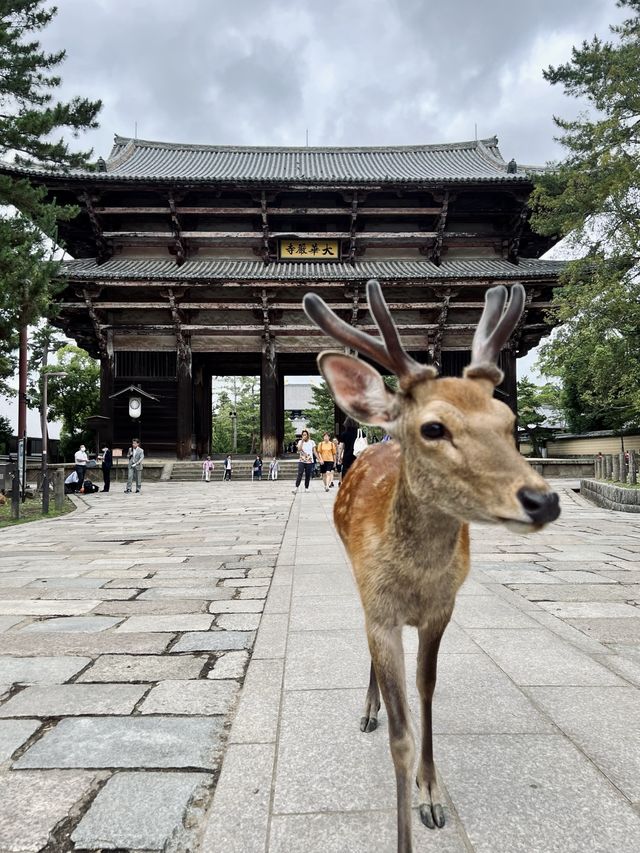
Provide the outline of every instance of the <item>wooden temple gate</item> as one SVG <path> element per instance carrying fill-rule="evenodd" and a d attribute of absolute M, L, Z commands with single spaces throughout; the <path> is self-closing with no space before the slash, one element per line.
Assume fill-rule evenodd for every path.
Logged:
<path fill-rule="evenodd" d="M 45 172 L 3 165 L 0 171 L 23 174 L 44 185 L 62 203 L 79 204 L 80 212 L 74 221 L 61 224 L 61 237 L 74 260 L 64 262 L 65 287 L 58 324 L 101 362 L 101 414 L 110 418 L 110 438 L 116 446 L 127 445 L 134 428 L 128 416 L 127 395 L 112 396 L 133 383 L 157 399 L 143 402 L 142 437 L 147 452 L 187 458 L 204 455 L 210 447 L 212 418 L 211 378 L 220 375 L 260 375 L 262 451 L 267 456 L 281 451 L 284 427 L 284 375 L 314 374 L 316 353 L 332 344 L 306 319 L 300 304 L 305 291 L 314 290 L 344 319 L 364 330 L 375 330 L 364 299 L 365 282 L 371 277 L 379 278 L 406 347 L 420 360 L 435 359 L 445 374 L 459 374 L 466 361 L 487 286 L 520 282 L 527 288 L 526 312 L 508 348 L 500 355 L 506 378 L 501 391 L 515 409 L 515 361 L 549 331 L 546 314 L 561 265 L 537 258 L 550 244 L 530 231 L 527 201 L 533 185 L 528 171 L 502 159 L 495 139 L 445 145 L 379 148 L 258 148 L 167 144 L 117 137 L 109 160 L 99 160 L 95 171 Z"/>

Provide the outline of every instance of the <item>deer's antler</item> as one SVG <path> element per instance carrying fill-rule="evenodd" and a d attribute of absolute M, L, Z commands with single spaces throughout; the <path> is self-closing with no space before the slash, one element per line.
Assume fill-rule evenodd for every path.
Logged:
<path fill-rule="evenodd" d="M 523 312 L 525 301 L 525 288 L 519 283 L 511 287 L 511 296 L 507 305 L 508 290 L 502 284 L 488 290 L 485 295 L 485 306 L 473 339 L 471 364 L 463 370 L 465 378 L 485 378 L 497 385 L 502 381 L 504 373 L 497 367 L 497 360 L 500 352 L 509 339 L 517 325 Z"/>
<path fill-rule="evenodd" d="M 367 299 L 370 311 L 382 336 L 382 341 L 353 327 L 339 318 L 317 294 L 306 294 L 303 299 L 303 306 L 307 316 L 326 333 L 339 342 L 369 357 L 380 365 L 388 369 L 398 377 L 402 389 L 407 390 L 416 380 L 437 377 L 437 371 L 434 367 L 421 364 L 411 357 L 403 348 L 396 329 L 383 296 L 381 286 L 377 280 L 373 279 L 367 283 Z"/>

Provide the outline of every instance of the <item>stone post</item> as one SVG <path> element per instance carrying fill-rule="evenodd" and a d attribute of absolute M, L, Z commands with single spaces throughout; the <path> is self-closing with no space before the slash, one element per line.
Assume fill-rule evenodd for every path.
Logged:
<path fill-rule="evenodd" d="M 605 466 L 604 479 L 608 480 L 612 480 L 612 459 L 611 455 L 607 454 L 604 458 L 605 462 Z"/>
<path fill-rule="evenodd" d="M 620 452 L 618 455 L 619 459 L 620 473 L 620 482 L 627 483 L 627 465 L 624 452 Z"/>
<path fill-rule="evenodd" d="M 628 482 L 633 485 L 637 484 L 637 467 L 636 452 L 632 450 L 629 454 L 629 465 Z"/>
<path fill-rule="evenodd" d="M 601 479 L 600 472 L 600 466 L 601 458 L 596 455 L 594 458 L 594 479 L 598 480 Z"/>
<path fill-rule="evenodd" d="M 57 469 L 54 474 L 53 480 L 54 482 L 55 508 L 59 511 L 63 510 L 65 497 L 64 492 L 64 469 Z"/>
<path fill-rule="evenodd" d="M 612 457 L 612 474 L 611 478 L 613 482 L 619 482 L 621 474 L 620 469 L 620 459 L 618 454 L 614 454 Z"/>

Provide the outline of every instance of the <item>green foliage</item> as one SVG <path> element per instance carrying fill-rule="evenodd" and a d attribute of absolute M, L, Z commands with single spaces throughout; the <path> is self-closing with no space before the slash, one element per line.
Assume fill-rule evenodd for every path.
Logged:
<path fill-rule="evenodd" d="M 61 452 L 66 458 L 71 457 L 81 442 L 89 448 L 93 446 L 94 432 L 84 428 L 85 419 L 98 413 L 100 401 L 100 369 L 98 361 L 90 357 L 86 351 L 74 345 L 66 345 L 56 352 L 56 363 L 46 367 L 47 372 L 65 371 L 66 377 L 51 377 L 48 382 L 49 421 L 58 420 L 62 422 L 60 445 Z M 41 401 L 39 388 L 34 395 L 34 402 L 39 406 Z"/>
<path fill-rule="evenodd" d="M 236 427 L 237 431 L 237 452 L 241 454 L 251 454 L 260 452 L 260 402 L 259 379 L 255 377 L 227 377 L 221 381 L 225 384 L 219 394 L 213 421 L 212 449 L 214 453 L 233 453 L 233 422 L 232 413 L 235 412 L 237 417 Z"/>
<path fill-rule="evenodd" d="M 552 171 L 537 177 L 532 202 L 534 210 L 532 224 L 541 233 L 560 236 L 569 235 L 584 259 L 571 262 L 561 281 L 563 287 L 556 296 L 552 319 L 564 324 L 543 350 L 541 366 L 546 374 L 559 377 L 563 383 L 563 404 L 571 430 L 614 429 L 640 420 L 640 283 L 637 276 L 640 259 L 640 219 L 638 212 L 640 177 L 640 0 L 619 0 L 618 6 L 629 10 L 631 16 L 611 30 L 615 40 L 604 42 L 596 37 L 573 50 L 570 62 L 546 70 L 545 77 L 552 85 L 561 85 L 567 95 L 588 100 L 591 112 L 571 121 L 555 118 L 567 157 Z"/>
<path fill-rule="evenodd" d="M 547 440 L 552 437 L 554 430 L 544 425 L 548 418 L 548 414 L 542 411 L 542 407 L 559 410 L 561 407 L 559 387 L 553 385 L 537 386 L 529 380 L 525 378 L 517 382 L 518 427 L 527 431 L 530 438 L 534 457 L 540 457 Z"/>
<path fill-rule="evenodd" d="M 0 0 L 0 157 L 5 160 L 13 155 L 17 167 L 31 165 L 69 167 L 85 166 L 92 152 L 71 152 L 62 137 L 55 138 L 60 131 L 70 130 L 75 137 L 80 131 L 97 127 L 96 118 L 102 104 L 77 97 L 65 103 L 55 99 L 54 95 L 61 81 L 56 71 L 65 57 L 65 52 L 46 53 L 35 37 L 56 15 L 55 7 L 46 7 L 44 0 Z M 55 240 L 57 221 L 74 217 L 78 209 L 71 206 L 60 206 L 46 194 L 46 189 L 34 186 L 24 177 L 9 172 L 0 175 L 0 206 L 14 206 L 20 213 L 12 217 L 11 210 L 0 219 L 0 380 L 13 372 L 15 366 L 12 353 L 16 346 L 16 334 L 21 327 L 34 323 L 49 313 L 51 301 L 55 294 L 52 281 L 60 266 L 53 261 L 45 236 Z"/>
<path fill-rule="evenodd" d="M 578 432 L 602 429 L 620 430 L 625 424 L 630 426 L 640 422 L 640 281 L 629 276 L 613 277 L 600 264 L 590 267 L 584 261 L 572 265 L 563 289 L 556 297 L 556 317 L 563 324 L 541 351 L 541 367 L 546 374 L 560 377 L 563 386 L 562 405 L 570 430 Z"/>
<path fill-rule="evenodd" d="M 11 423 L 8 418 L 0 416 L 0 453 L 4 454 L 8 452 L 9 442 L 13 434 Z"/>

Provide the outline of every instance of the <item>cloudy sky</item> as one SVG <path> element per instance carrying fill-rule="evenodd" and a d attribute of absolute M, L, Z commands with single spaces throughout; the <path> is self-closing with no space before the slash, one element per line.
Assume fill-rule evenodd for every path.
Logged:
<path fill-rule="evenodd" d="M 304 145 L 307 128 L 311 145 L 413 144 L 474 139 L 476 124 L 479 137 L 498 135 L 504 157 L 523 163 L 543 163 L 561 154 L 553 139 L 552 114 L 574 114 L 577 106 L 543 80 L 541 69 L 567 60 L 572 46 L 597 33 L 606 35 L 608 23 L 621 16 L 613 0 L 334 0 L 327 2 L 295 0 L 58 0 L 59 13 L 41 37 L 48 48 L 66 48 L 68 57 L 63 67 L 63 96 L 81 95 L 104 101 L 100 129 L 85 137 L 98 155 L 107 156 L 114 133 L 133 136 L 149 139 L 217 144 Z"/>
<path fill-rule="evenodd" d="M 102 100 L 101 127 L 78 141 L 106 158 L 115 133 L 139 138 L 210 144 L 304 145 L 308 130 L 310 145 L 361 145 L 414 144 L 473 139 L 498 135 L 503 156 L 525 164 L 540 164 L 562 156 L 554 139 L 553 115 L 573 116 L 580 107 L 542 79 L 542 68 L 568 60 L 573 46 L 597 33 L 606 37 L 608 24 L 622 17 L 613 0 L 369 0 L 75 0 L 58 0 L 58 15 L 40 37 L 47 50 L 67 49 L 60 97 L 82 96 Z M 519 361 L 519 374 L 530 373 L 535 354 Z M 15 404 L 0 401 L 0 412 L 14 415 Z M 29 433 L 40 434 L 35 422 Z"/>

